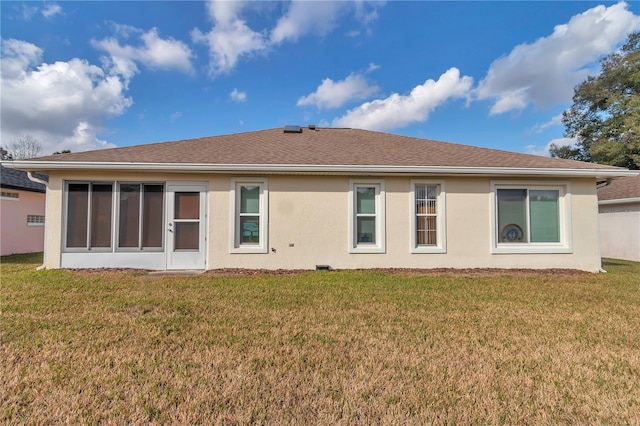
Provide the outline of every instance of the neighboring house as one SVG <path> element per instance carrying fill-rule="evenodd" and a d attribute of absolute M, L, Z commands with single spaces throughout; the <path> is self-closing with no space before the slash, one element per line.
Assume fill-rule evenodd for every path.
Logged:
<path fill-rule="evenodd" d="M 336 268 L 571 268 L 597 272 L 600 268 L 596 182 L 635 173 L 621 168 L 495 150 L 362 130 L 287 126 L 283 128 L 195 139 L 58 155 L 15 162 L 10 166 L 49 174 L 45 267 L 130 267 L 162 270 L 236 268 L 295 269 Z"/>
<path fill-rule="evenodd" d="M 625 177 L 614 180 L 610 185 L 598 190 L 599 220 L 599 232 L 601 243 L 601 253 L 603 257 L 640 261 L 640 175 L 633 177 Z"/>
<path fill-rule="evenodd" d="M 27 176 L 27 172 L 5 167 L 0 164 L 0 243 L 1 255 L 36 252 L 43 252 L 44 243 L 45 185 L 31 181 Z M 46 176 L 39 175 L 39 179 L 46 179 Z"/>

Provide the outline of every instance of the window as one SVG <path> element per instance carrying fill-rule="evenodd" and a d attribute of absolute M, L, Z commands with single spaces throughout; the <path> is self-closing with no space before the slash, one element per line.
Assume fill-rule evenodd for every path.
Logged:
<path fill-rule="evenodd" d="M 533 185 L 529 186 L 521 185 L 505 185 L 494 185 L 495 211 L 493 236 L 495 241 L 494 252 L 530 252 L 534 251 L 545 252 L 565 252 L 570 251 L 568 233 L 568 223 L 565 202 L 568 206 L 568 192 L 565 185 L 559 186 Z"/>
<path fill-rule="evenodd" d="M 19 193 L 13 192 L 1 191 L 0 194 L 0 198 L 5 199 L 14 200 L 18 200 L 19 198 Z"/>
<path fill-rule="evenodd" d="M 411 251 L 414 253 L 441 253 L 446 252 L 445 225 L 445 201 L 444 182 L 440 181 L 411 181 L 412 220 Z"/>
<path fill-rule="evenodd" d="M 68 183 L 67 188 L 66 240 L 66 247 L 82 249 L 111 248 L 112 213 L 113 189 L 113 183 Z"/>
<path fill-rule="evenodd" d="M 162 249 L 164 230 L 163 222 L 164 202 L 164 184 L 130 183 L 119 183 L 119 212 L 118 235 L 118 249 Z"/>
<path fill-rule="evenodd" d="M 45 221 L 45 216 L 43 215 L 27 215 L 27 226 L 43 226 Z"/>
<path fill-rule="evenodd" d="M 350 215 L 350 224 L 349 251 L 353 253 L 385 253 L 385 233 L 384 214 L 385 210 L 384 199 L 384 182 L 380 180 L 372 181 L 364 181 L 350 180 L 350 187 L 349 195 L 350 203 L 349 207 Z"/>
<path fill-rule="evenodd" d="M 266 179 L 251 180 L 237 179 L 232 179 L 231 197 L 233 222 L 231 226 L 232 233 L 231 252 L 236 253 L 268 253 L 267 236 L 268 188 Z"/>

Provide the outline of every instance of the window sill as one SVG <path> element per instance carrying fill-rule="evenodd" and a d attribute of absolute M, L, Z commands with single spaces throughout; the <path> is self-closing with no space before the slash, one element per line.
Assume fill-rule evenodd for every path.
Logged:
<path fill-rule="evenodd" d="M 238 247 L 234 247 L 230 249 L 230 253 L 233 254 L 263 254 L 268 253 L 268 249 L 266 247 L 258 246 L 242 246 Z"/>
<path fill-rule="evenodd" d="M 366 254 L 382 254 L 386 253 L 386 251 L 385 247 L 375 246 L 360 246 L 356 247 L 351 247 L 349 251 L 349 253 L 357 254 L 361 253 Z"/>
<path fill-rule="evenodd" d="M 411 249 L 411 253 L 414 254 L 440 254 L 447 253 L 446 248 L 442 247 L 434 246 L 431 246 L 427 247 L 414 247 Z"/>
<path fill-rule="evenodd" d="M 525 246 L 502 246 L 494 247 L 491 252 L 493 254 L 564 254 L 573 253 L 572 248 L 561 245 L 552 246 L 548 245 L 527 245 Z"/>

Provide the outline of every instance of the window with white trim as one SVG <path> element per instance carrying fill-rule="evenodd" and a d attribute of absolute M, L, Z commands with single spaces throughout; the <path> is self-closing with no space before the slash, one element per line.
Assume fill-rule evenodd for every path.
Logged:
<path fill-rule="evenodd" d="M 492 193 L 494 200 L 494 225 L 493 230 L 494 252 L 539 252 L 543 253 L 556 252 L 560 253 L 570 251 L 568 214 L 569 196 L 567 185 L 544 185 L 494 184 Z"/>
<path fill-rule="evenodd" d="M 415 180 L 411 182 L 412 221 L 411 250 L 414 253 L 441 253 L 446 251 L 445 224 L 445 199 L 444 182 L 440 181 L 424 181 Z"/>
<path fill-rule="evenodd" d="M 349 196 L 350 202 L 349 206 L 350 222 L 349 251 L 353 253 L 384 253 L 386 249 L 385 222 L 385 198 L 384 181 L 380 180 L 350 180 L 350 185 Z"/>
<path fill-rule="evenodd" d="M 80 183 L 67 183 L 67 189 L 65 248 L 70 249 L 109 249 L 112 245 L 112 226 L 113 182 L 82 182 Z"/>
<path fill-rule="evenodd" d="M 266 179 L 237 179 L 232 179 L 231 198 L 232 223 L 231 228 L 231 253 L 268 253 L 267 235 L 268 223 L 267 217 L 268 213 L 268 187 Z"/>
<path fill-rule="evenodd" d="M 45 216 L 43 215 L 27 215 L 27 226 L 43 226 L 45 221 Z"/>

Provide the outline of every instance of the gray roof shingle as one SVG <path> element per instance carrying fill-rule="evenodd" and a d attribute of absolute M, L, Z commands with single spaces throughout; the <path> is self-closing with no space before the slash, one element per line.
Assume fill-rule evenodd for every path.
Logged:
<path fill-rule="evenodd" d="M 34 182 L 29 179 L 26 171 L 11 169 L 0 165 L 0 186 L 3 188 L 17 189 L 35 192 L 45 192 L 45 186 L 39 183 Z M 48 180 L 47 176 L 42 174 L 36 173 L 35 176 L 44 180 Z"/>
<path fill-rule="evenodd" d="M 624 199 L 635 198 L 640 198 L 640 175 L 636 176 L 626 177 L 616 179 L 608 186 L 598 191 L 598 197 L 599 201 Z"/>
<path fill-rule="evenodd" d="M 101 150 L 56 155 L 34 159 L 35 161 L 91 162 L 232 165 L 323 165 L 383 166 L 452 167 L 582 169 L 618 169 L 610 166 L 477 147 L 357 129 L 317 128 L 313 131 L 305 127 L 301 133 L 285 133 L 282 128 L 264 130 L 233 134 Z"/>

